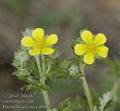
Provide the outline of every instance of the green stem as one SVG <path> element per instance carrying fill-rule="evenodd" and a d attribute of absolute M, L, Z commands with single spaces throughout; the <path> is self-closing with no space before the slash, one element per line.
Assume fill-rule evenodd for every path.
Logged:
<path fill-rule="evenodd" d="M 42 90 L 42 92 L 44 99 L 47 111 L 51 111 L 50 102 L 49 97 L 47 91 L 43 90 L 45 91 Z M 44 55 L 41 55 L 42 61 L 42 72 L 43 70 L 42 74 L 43 76 L 44 78 L 45 73 L 45 60 Z M 45 84 L 45 79 L 43 78 L 43 84 Z"/>
<path fill-rule="evenodd" d="M 39 72 L 40 77 L 40 81 L 44 84 L 45 84 L 44 74 L 45 72 L 45 68 L 44 57 L 42 54 L 42 65 L 41 67 L 40 60 L 39 56 L 35 56 L 35 57 L 37 64 Z M 43 90 L 41 90 L 41 91 L 43 95 L 46 107 L 46 109 L 47 111 L 51 111 L 50 102 L 49 97 L 47 91 Z"/>
<path fill-rule="evenodd" d="M 39 56 L 35 56 L 35 57 L 37 64 L 39 72 L 40 78 L 42 73 L 41 67 L 40 60 Z"/>
<path fill-rule="evenodd" d="M 45 70 L 45 62 L 43 54 L 41 57 L 42 57 L 42 65 L 40 64 L 40 60 L 39 56 L 35 56 L 35 57 L 37 64 L 39 72 L 40 77 L 40 81 L 44 84 L 45 84 L 45 78 L 44 80 Z M 47 111 L 51 111 L 50 102 L 49 97 L 47 91 L 43 90 L 40 91 L 42 92 L 45 103 Z"/>
<path fill-rule="evenodd" d="M 49 98 L 47 91 L 42 90 L 42 92 L 44 99 L 47 111 L 51 111 L 50 103 Z"/>
<path fill-rule="evenodd" d="M 42 66 L 43 76 L 45 73 L 45 60 L 44 55 L 41 55 L 42 61 Z"/>
<path fill-rule="evenodd" d="M 87 100 L 90 110 L 91 111 L 93 111 L 94 106 L 93 108 L 93 102 L 90 92 L 87 82 L 85 77 L 84 70 L 84 66 L 86 65 L 83 65 L 81 71 L 82 69 L 82 75 L 84 76 L 81 77 L 82 83 L 83 88 L 86 96 Z"/>

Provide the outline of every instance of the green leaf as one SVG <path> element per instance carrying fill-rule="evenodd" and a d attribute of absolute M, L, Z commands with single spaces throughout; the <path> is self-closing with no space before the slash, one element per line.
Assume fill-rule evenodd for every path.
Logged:
<path fill-rule="evenodd" d="M 63 101 L 59 104 L 57 108 L 54 108 L 58 111 L 86 111 L 85 108 L 86 107 L 84 103 L 84 100 L 83 100 L 78 96 L 72 98 L 68 98 Z"/>
<path fill-rule="evenodd" d="M 99 106 L 100 111 L 105 111 L 108 106 L 109 106 L 113 99 L 112 92 L 108 92 L 102 95 L 104 96 L 101 98 L 99 98 L 100 102 L 100 108 Z"/>

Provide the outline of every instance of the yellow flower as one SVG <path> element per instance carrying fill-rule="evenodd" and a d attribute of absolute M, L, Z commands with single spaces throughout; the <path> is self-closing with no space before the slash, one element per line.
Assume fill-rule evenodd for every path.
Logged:
<path fill-rule="evenodd" d="M 83 41 L 82 43 L 78 44 L 77 43 L 74 47 L 75 54 L 79 56 L 83 56 L 83 61 L 87 64 L 93 64 L 95 60 L 95 57 L 103 57 L 103 58 L 107 57 L 108 52 L 108 48 L 104 45 L 106 42 L 106 38 L 104 34 L 100 33 L 98 33 L 98 34 L 94 36 L 90 31 L 83 31 L 81 34 L 81 38 Z"/>
<path fill-rule="evenodd" d="M 46 37 L 44 34 L 44 30 L 41 28 L 37 28 L 33 30 L 32 31 L 32 37 L 30 36 L 24 36 L 21 41 L 21 44 L 25 47 L 29 48 L 29 51 L 30 55 L 42 55 L 40 54 L 46 55 L 50 55 L 54 52 L 54 48 L 53 50 L 52 45 L 56 43 L 58 40 L 58 38 L 56 34 L 52 34 Z"/>

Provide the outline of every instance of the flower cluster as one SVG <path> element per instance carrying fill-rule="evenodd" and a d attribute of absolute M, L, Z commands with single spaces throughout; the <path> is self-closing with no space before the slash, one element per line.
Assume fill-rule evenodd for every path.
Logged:
<path fill-rule="evenodd" d="M 107 57 L 108 53 L 108 48 L 104 45 L 106 42 L 106 38 L 104 34 L 102 33 L 98 33 L 97 35 L 93 35 L 90 31 L 86 30 L 87 31 L 84 31 L 80 34 L 82 41 L 81 43 L 77 44 L 74 46 L 74 50 L 75 54 L 79 56 L 83 56 L 83 61 L 87 64 L 93 64 L 95 60 L 95 57 L 101 57 L 103 58 Z M 53 44 L 57 43 L 58 40 L 58 36 L 56 34 L 52 34 L 48 36 L 45 36 L 44 34 L 44 30 L 41 28 L 37 28 L 33 30 L 32 31 L 32 37 L 28 36 L 24 36 L 21 41 L 21 44 L 26 47 L 30 49 L 29 50 L 30 55 L 51 55 L 54 51 L 54 49 L 52 47 Z"/>

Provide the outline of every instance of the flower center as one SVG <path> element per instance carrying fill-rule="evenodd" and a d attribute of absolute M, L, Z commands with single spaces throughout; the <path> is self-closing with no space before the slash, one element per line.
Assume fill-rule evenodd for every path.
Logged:
<path fill-rule="evenodd" d="M 40 50 L 41 49 L 45 47 L 45 39 L 44 38 L 40 39 L 42 40 L 36 41 L 36 48 L 37 46 Z"/>
<path fill-rule="evenodd" d="M 87 47 L 87 52 L 91 52 L 94 53 L 96 49 L 96 45 L 94 44 L 90 44 L 86 45 Z"/>

